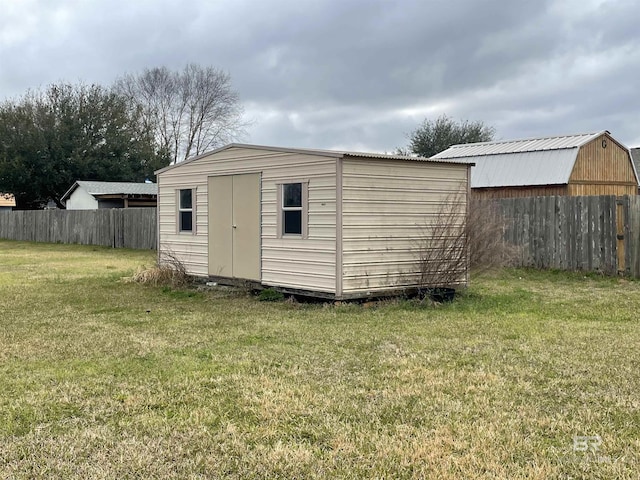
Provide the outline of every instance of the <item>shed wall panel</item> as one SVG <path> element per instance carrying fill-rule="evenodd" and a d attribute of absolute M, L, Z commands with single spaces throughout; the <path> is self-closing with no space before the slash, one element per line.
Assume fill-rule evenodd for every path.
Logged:
<path fill-rule="evenodd" d="M 421 239 L 428 235 L 430 226 L 440 214 L 444 203 L 459 202 L 464 211 L 467 200 L 468 167 L 464 165 L 453 165 L 398 161 L 376 161 L 345 159 L 343 165 L 342 241 L 343 249 L 342 264 L 343 296 L 403 288 L 416 286 L 420 275 L 418 249 Z"/>
<path fill-rule="evenodd" d="M 190 274 L 204 277 L 208 276 L 208 229 L 207 180 L 209 176 L 262 172 L 261 193 L 261 268 L 263 284 L 333 293 L 335 289 L 336 229 L 335 221 L 336 203 L 336 159 L 331 157 L 242 148 L 230 148 L 201 158 L 181 166 L 160 173 L 158 181 L 158 201 L 160 249 L 172 251 L 185 265 Z M 308 238 L 279 238 L 277 230 L 277 184 L 291 181 L 309 181 L 308 216 Z M 177 211 L 175 191 L 184 188 L 197 188 L 195 234 L 178 233 L 176 227 Z"/>

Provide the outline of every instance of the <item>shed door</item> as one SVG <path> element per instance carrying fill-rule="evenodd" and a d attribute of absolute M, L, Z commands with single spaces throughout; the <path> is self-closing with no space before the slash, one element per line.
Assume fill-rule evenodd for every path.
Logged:
<path fill-rule="evenodd" d="M 260 281 L 260 173 L 212 177 L 208 178 L 208 204 L 209 220 L 208 224 L 209 252 L 209 275 L 228 277 Z"/>

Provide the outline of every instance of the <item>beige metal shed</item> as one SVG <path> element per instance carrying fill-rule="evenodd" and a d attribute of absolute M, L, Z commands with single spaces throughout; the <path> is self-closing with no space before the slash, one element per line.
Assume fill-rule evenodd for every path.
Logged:
<path fill-rule="evenodd" d="M 417 286 L 419 275 L 416 248 L 425 231 L 442 209 L 443 204 L 454 198 L 466 209 L 470 166 L 469 162 L 362 153 L 232 144 L 158 171 L 158 252 L 169 252 L 180 260 L 192 276 L 220 279 L 247 280 L 293 292 L 340 300 L 388 294 Z M 464 272 L 459 283 L 466 284 L 468 275 Z"/>

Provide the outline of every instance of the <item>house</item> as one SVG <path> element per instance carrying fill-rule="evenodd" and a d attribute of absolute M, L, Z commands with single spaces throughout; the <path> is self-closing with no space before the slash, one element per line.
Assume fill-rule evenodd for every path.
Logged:
<path fill-rule="evenodd" d="M 613 138 L 607 130 L 596 133 L 456 145 L 432 157 L 433 159 L 468 160 L 476 164 L 471 173 L 471 185 L 473 197 L 492 198 L 561 195 L 636 195 L 638 191 L 638 178 L 628 148 Z"/>
<path fill-rule="evenodd" d="M 191 275 L 213 279 L 249 281 L 291 292 L 339 300 L 383 295 L 417 286 L 419 274 L 416 246 L 445 202 L 458 195 L 461 208 L 466 211 L 470 165 L 466 162 L 362 153 L 232 144 L 158 171 L 158 242 L 160 259 L 165 252 L 176 257 Z M 466 267 L 459 277 L 458 284 L 467 284 Z"/>
<path fill-rule="evenodd" d="M 635 147 L 637 148 L 631 148 L 630 151 L 631 156 L 636 172 L 640 172 L 640 147 Z"/>
<path fill-rule="evenodd" d="M 0 211 L 11 211 L 16 205 L 16 203 L 15 198 L 13 194 L 4 193 L 0 193 Z"/>
<path fill-rule="evenodd" d="M 156 207 L 157 199 L 157 185 L 152 183 L 103 182 L 95 181 L 76 181 L 61 199 L 67 210 L 85 210 L 109 208 L 152 207 Z"/>

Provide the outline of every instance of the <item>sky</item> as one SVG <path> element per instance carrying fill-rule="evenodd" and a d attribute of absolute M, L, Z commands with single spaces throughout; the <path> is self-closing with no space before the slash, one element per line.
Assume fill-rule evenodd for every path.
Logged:
<path fill-rule="evenodd" d="M 0 100 L 17 98 L 30 89 L 38 89 L 57 82 L 112 84 L 118 76 L 160 66 L 180 71 L 188 62 L 218 68 L 229 73 L 250 124 L 242 142 L 264 145 L 390 153 L 408 144 L 408 135 L 424 121 L 445 114 L 456 120 L 481 121 L 495 128 L 498 140 L 608 131 L 627 147 L 640 147 L 640 3 L 635 0 L 158 0 L 0 0 Z"/>

